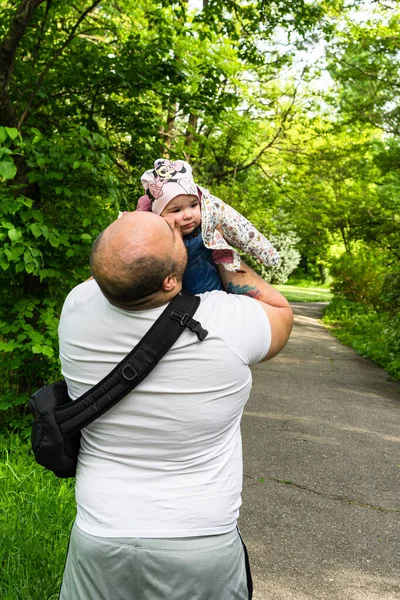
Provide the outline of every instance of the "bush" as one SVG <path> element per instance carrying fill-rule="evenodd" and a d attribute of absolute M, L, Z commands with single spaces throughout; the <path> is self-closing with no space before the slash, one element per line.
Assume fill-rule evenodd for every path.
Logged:
<path fill-rule="evenodd" d="M 111 171 L 111 161 L 108 155 L 108 142 L 98 134 L 71 125 L 68 129 L 46 136 L 36 129 L 27 130 L 23 141 L 14 129 L 0 127 L 0 238 L 0 370 L 0 423 L 6 428 L 15 428 L 31 392 L 59 376 L 57 326 L 62 303 L 69 290 L 89 276 L 89 254 L 93 239 L 117 216 L 119 194 L 118 181 Z M 26 170 L 16 168 L 17 157 L 24 161 Z M 9 151 L 13 143 L 13 154 Z"/>
<path fill-rule="evenodd" d="M 382 292 L 388 268 L 385 262 L 385 258 L 384 254 L 378 251 L 374 252 L 363 248 L 356 254 L 343 254 L 341 257 L 331 264 L 330 272 L 333 280 L 331 286 L 332 291 L 336 294 L 342 296 L 351 301 L 364 304 L 376 308 L 382 306 Z"/>
<path fill-rule="evenodd" d="M 0 320 L 0 353 L 2 365 L 0 371 L 1 376 L 0 391 L 0 422 L 3 429 L 14 428 L 16 424 L 16 416 L 22 414 L 32 388 L 39 388 L 44 382 L 59 379 L 58 342 L 57 333 L 59 312 L 55 301 L 50 299 L 16 298 L 11 294 L 4 294 L 9 297 L 9 313 Z M 23 418 L 20 425 L 23 426 Z"/>
<path fill-rule="evenodd" d="M 285 284 L 291 274 L 299 264 L 301 256 L 295 246 L 299 242 L 299 238 L 292 232 L 288 233 L 268 236 L 268 239 L 280 254 L 280 263 L 275 267 L 270 268 L 260 265 L 256 269 L 265 280 L 273 284 Z"/>
<path fill-rule="evenodd" d="M 400 315 L 400 265 L 397 265 L 396 268 L 392 268 L 391 272 L 386 275 L 384 281 L 381 300 L 386 312 L 390 313 L 394 316 L 396 315 Z"/>

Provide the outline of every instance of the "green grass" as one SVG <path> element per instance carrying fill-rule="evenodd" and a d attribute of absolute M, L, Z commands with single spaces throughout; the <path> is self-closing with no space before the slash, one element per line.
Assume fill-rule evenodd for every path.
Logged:
<path fill-rule="evenodd" d="M 333 295 L 330 290 L 316 284 L 310 284 L 306 288 L 303 284 L 297 285 L 274 285 L 285 297 L 289 302 L 328 302 L 332 299 Z"/>
<path fill-rule="evenodd" d="M 351 347 L 359 354 L 372 360 L 387 371 L 396 380 L 400 380 L 400 323 L 398 315 L 379 312 L 369 307 L 333 295 L 327 287 L 317 283 L 304 280 L 296 280 L 288 284 L 274 286 L 291 302 L 324 302 L 328 303 L 324 310 L 323 322 L 330 328 L 332 334 L 345 344 Z"/>
<path fill-rule="evenodd" d="M 37 465 L 30 453 L 28 444 L 14 435 L 2 441 L 0 474 L 0 600 L 57 600 L 65 561 L 70 530 L 75 517 L 74 480 L 60 480 Z"/>
<path fill-rule="evenodd" d="M 391 314 L 378 311 L 370 307 L 338 297 L 335 297 L 332 301 L 324 310 L 323 322 L 330 328 L 331 333 L 343 343 L 351 347 L 359 354 L 372 360 L 383 368 L 396 380 L 400 380 L 400 322 L 398 314 Z"/>

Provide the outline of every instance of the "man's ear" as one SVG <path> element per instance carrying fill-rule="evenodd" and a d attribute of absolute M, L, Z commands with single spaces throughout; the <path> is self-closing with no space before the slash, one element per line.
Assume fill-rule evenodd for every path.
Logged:
<path fill-rule="evenodd" d="M 164 280 L 162 286 L 163 290 L 167 292 L 173 291 L 176 286 L 177 286 L 178 282 L 176 276 L 172 275 L 168 275 Z"/>

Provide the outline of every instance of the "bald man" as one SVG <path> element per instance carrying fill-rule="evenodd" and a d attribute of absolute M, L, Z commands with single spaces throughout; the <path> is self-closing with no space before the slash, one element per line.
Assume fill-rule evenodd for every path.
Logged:
<path fill-rule="evenodd" d="M 227 292 L 217 291 L 202 294 L 196 318 L 209 333 L 203 342 L 186 330 L 171 349 L 143 382 L 116 405 L 83 430 L 76 480 L 77 517 L 73 527 L 60 596 L 61 600 L 246 600 L 252 597 L 251 577 L 245 549 L 237 529 L 242 485 L 242 461 L 240 420 L 251 389 L 250 365 L 271 358 L 281 350 L 289 337 L 292 324 L 292 309 L 280 293 L 244 265 L 241 273 L 220 272 Z M 61 365 L 71 398 L 76 399 L 108 374 L 131 350 L 147 332 L 172 298 L 179 293 L 187 260 L 185 248 L 179 228 L 153 213 L 136 212 L 126 214 L 107 228 L 94 243 L 91 256 L 92 279 L 74 288 L 65 301 L 59 327 Z"/>

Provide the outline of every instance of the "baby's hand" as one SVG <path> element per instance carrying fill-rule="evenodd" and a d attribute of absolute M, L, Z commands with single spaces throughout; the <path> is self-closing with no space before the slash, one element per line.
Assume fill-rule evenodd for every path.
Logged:
<path fill-rule="evenodd" d="M 218 224 L 215 229 L 221 236 L 221 237 L 225 237 L 223 235 L 222 225 L 220 224 Z"/>

